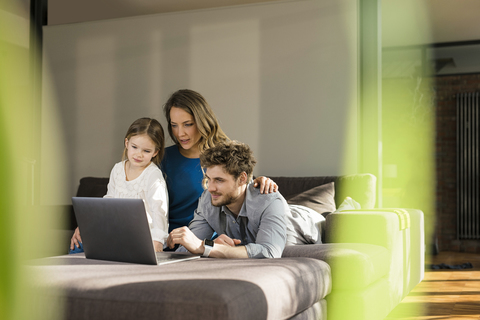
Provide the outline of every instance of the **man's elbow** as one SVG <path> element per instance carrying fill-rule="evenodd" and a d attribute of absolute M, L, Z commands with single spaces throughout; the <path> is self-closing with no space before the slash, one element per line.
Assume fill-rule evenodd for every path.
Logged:
<path fill-rule="evenodd" d="M 256 252 L 252 252 L 248 249 L 247 251 L 249 258 L 259 259 L 272 258 L 279 258 L 281 257 L 283 252 L 283 248 L 275 247 L 277 246 L 260 245 L 261 249 Z"/>

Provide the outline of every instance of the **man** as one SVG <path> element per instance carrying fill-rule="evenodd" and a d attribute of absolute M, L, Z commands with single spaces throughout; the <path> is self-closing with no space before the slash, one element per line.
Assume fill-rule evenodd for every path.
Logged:
<path fill-rule="evenodd" d="M 286 215 L 289 209 L 287 203 L 280 193 L 260 194 L 259 189 L 254 188 L 251 182 L 254 167 L 256 163 L 251 150 L 248 145 L 234 141 L 223 143 L 208 149 L 200 156 L 200 164 L 205 171 L 204 178 L 204 184 L 205 190 L 201 197 L 193 219 L 188 227 L 183 227 L 172 230 L 167 240 L 167 244 L 171 249 L 177 244 L 181 245 L 177 251 L 187 251 L 208 257 L 227 258 L 277 258 L 281 257 L 286 241 Z M 210 240 L 215 231 L 220 236 L 214 241 Z"/>

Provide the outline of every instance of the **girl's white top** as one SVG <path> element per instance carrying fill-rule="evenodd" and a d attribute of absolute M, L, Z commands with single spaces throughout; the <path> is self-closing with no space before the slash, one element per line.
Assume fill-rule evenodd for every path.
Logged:
<path fill-rule="evenodd" d="M 152 239 L 165 244 L 168 236 L 168 193 L 165 180 L 161 171 L 156 164 L 152 162 L 144 170 L 139 177 L 131 181 L 127 181 L 125 170 L 125 160 L 116 164 L 111 171 L 107 192 L 104 198 L 130 198 L 143 199 L 151 232 Z"/>

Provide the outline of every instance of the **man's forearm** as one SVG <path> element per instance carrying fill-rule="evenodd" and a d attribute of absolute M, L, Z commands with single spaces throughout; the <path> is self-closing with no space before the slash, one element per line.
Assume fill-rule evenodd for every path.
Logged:
<path fill-rule="evenodd" d="M 215 244 L 212 250 L 209 255 L 209 257 L 218 258 L 249 258 L 245 246 L 235 246 L 237 247 L 220 244 Z"/>
<path fill-rule="evenodd" d="M 202 255 L 205 251 L 205 247 L 203 241 L 199 240 L 187 227 L 181 227 L 183 228 L 178 228 L 172 231 L 167 241 L 170 246 L 176 243 L 181 245 L 177 250 L 177 252 L 182 252 L 188 251 L 193 254 Z M 210 252 L 209 257 L 216 258 L 249 258 L 246 247 L 244 246 L 231 246 L 223 244 L 216 243 Z"/>

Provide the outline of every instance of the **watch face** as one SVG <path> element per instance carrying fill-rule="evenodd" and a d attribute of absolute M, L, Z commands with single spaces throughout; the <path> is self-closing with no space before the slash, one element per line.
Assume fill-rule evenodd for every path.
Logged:
<path fill-rule="evenodd" d="M 208 246 L 213 247 L 214 245 L 214 241 L 209 239 L 205 239 L 204 242 L 205 245 Z"/>

